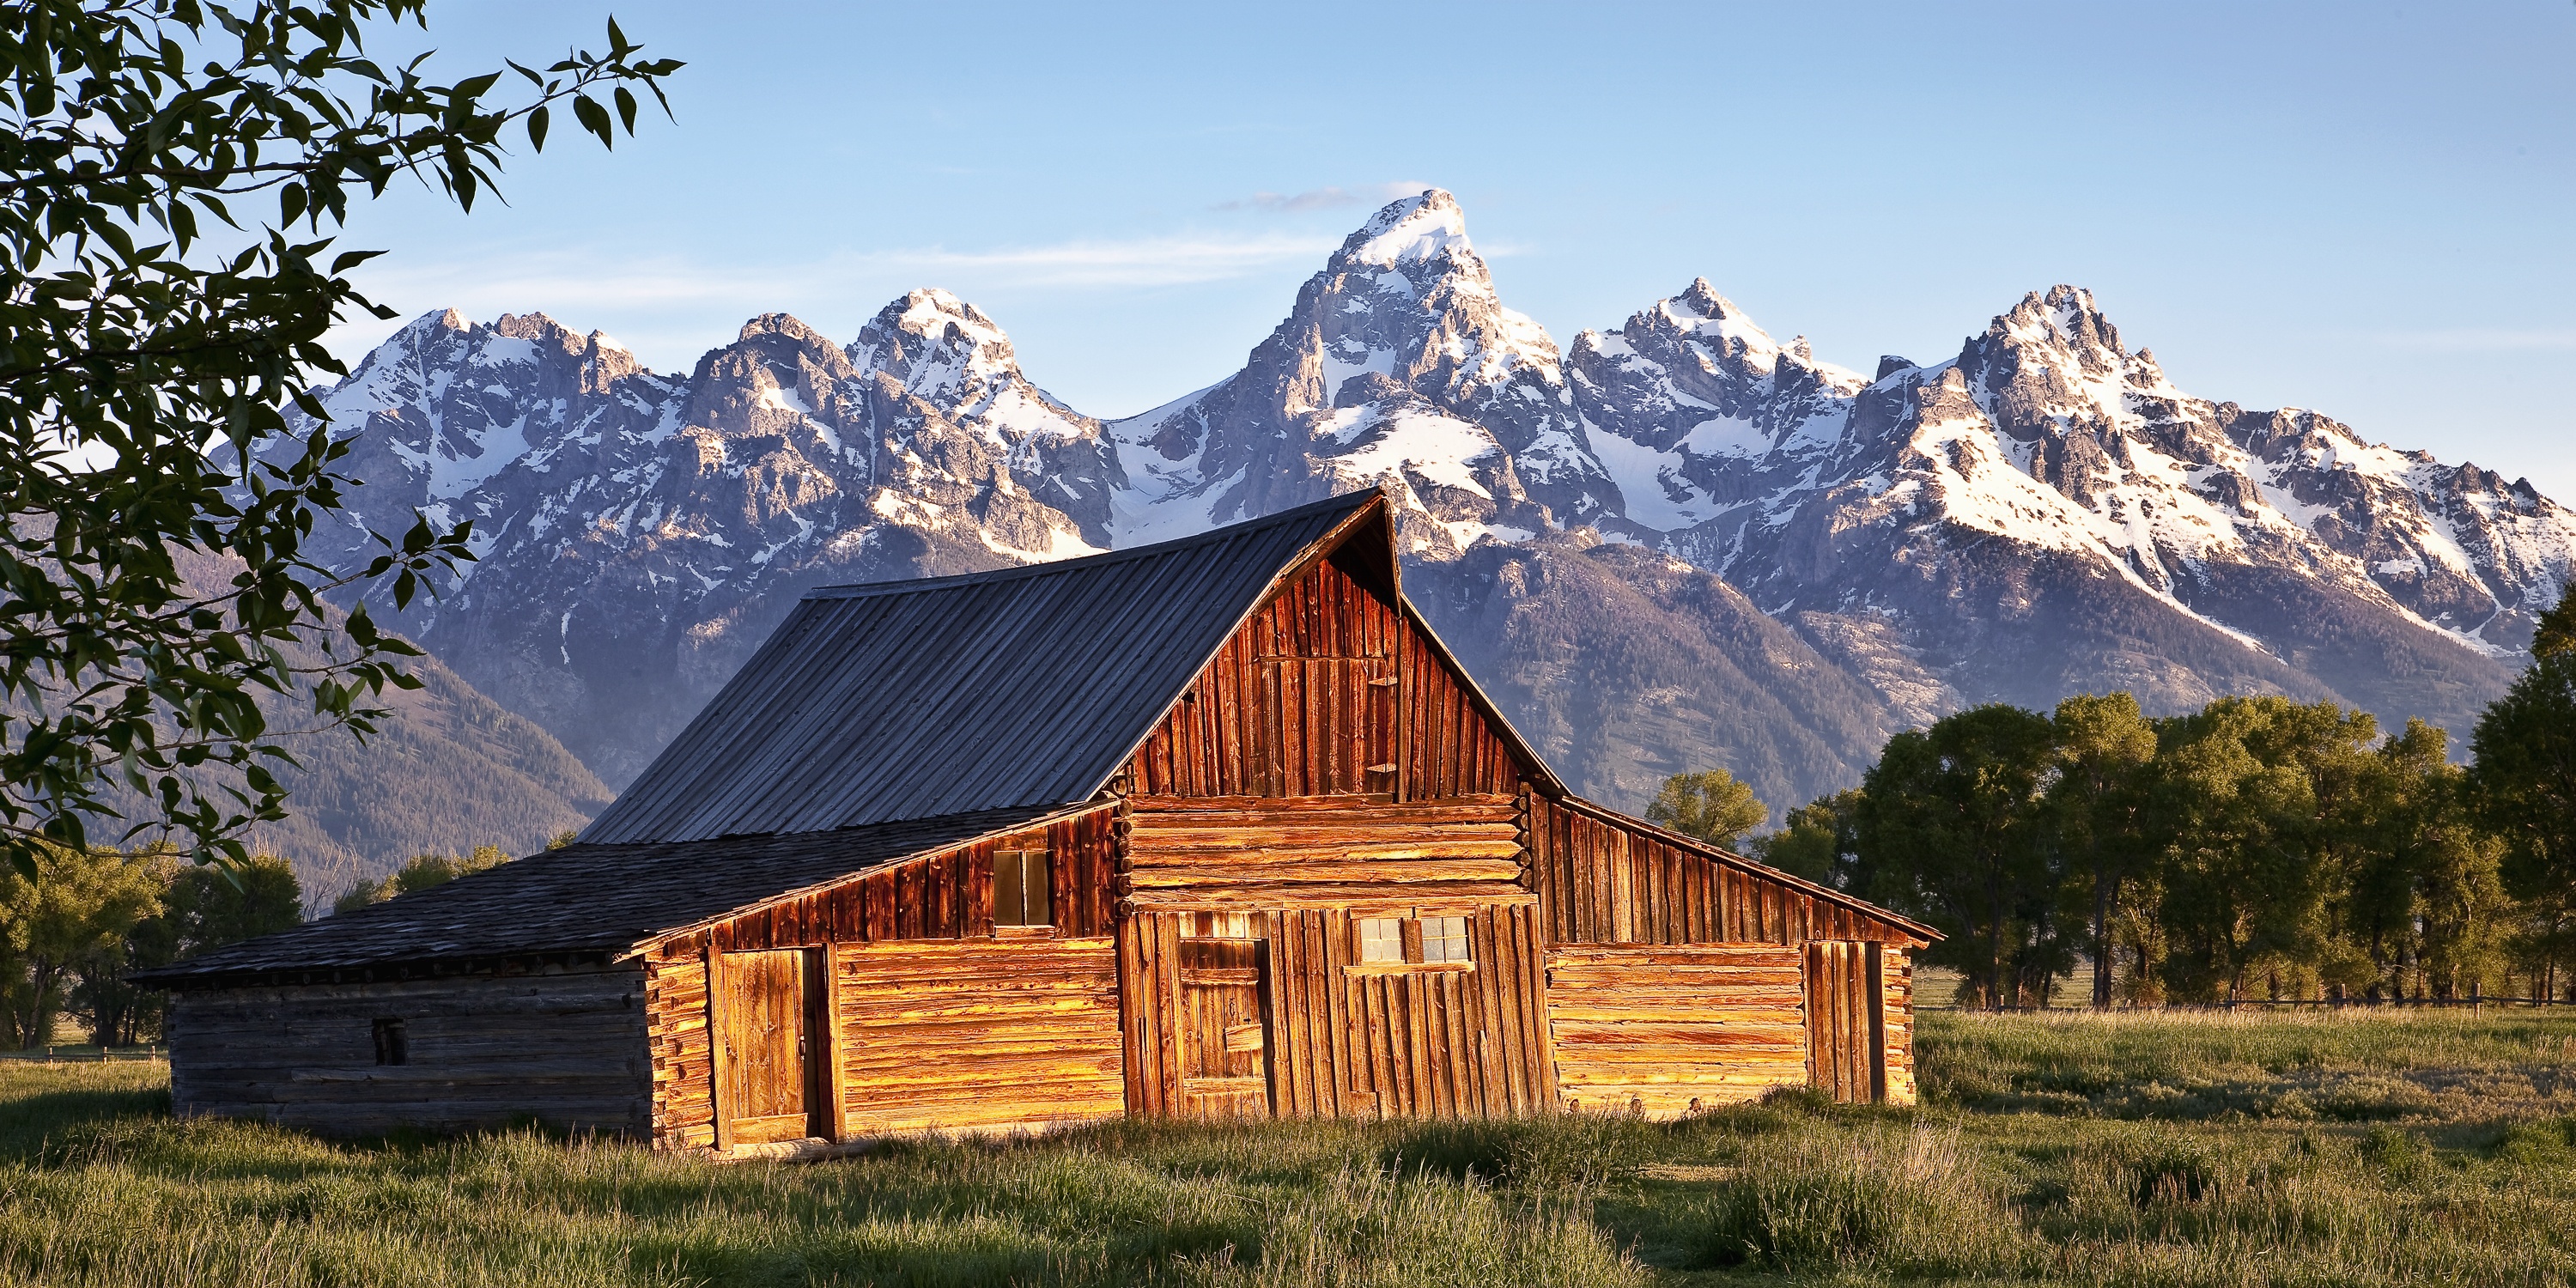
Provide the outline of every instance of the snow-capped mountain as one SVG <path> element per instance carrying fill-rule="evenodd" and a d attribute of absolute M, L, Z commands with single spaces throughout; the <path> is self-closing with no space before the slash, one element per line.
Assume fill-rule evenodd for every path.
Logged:
<path fill-rule="evenodd" d="M 1513 539 L 1616 512 L 1617 501 L 1596 459 L 1584 448 L 1557 346 L 1535 322 L 1502 306 L 1485 265 L 1466 237 L 1463 214 L 1448 193 L 1434 191 L 1389 205 L 1347 239 L 1326 266 L 1302 287 L 1289 317 L 1252 352 L 1243 371 L 1203 391 L 1110 427 L 1131 484 L 1123 503 L 1122 535 L 1192 531 L 1353 488 L 1383 484 L 1408 510 L 1407 543 L 1419 557 L 1453 557 L 1482 537 Z"/>
<path fill-rule="evenodd" d="M 1886 358 L 1867 376 L 1773 339 L 1704 281 L 1562 351 L 1535 323 L 1503 306 L 1454 200 L 1437 190 L 1387 205 L 1345 241 L 1234 376 L 1151 412 L 1104 425 L 1030 384 L 999 325 L 946 292 L 919 290 L 889 304 L 845 346 L 782 314 L 756 318 L 685 377 L 646 372 L 611 340 L 532 315 L 473 325 L 452 313 L 423 316 L 376 350 L 327 401 L 365 479 L 355 517 L 382 531 L 408 526 L 412 509 L 475 522 L 479 560 L 405 624 L 473 684 L 557 735 L 613 786 L 641 768 L 809 585 L 987 568 L 1161 539 L 1352 488 L 1381 486 L 1398 500 L 1416 596 L 1577 783 L 1626 802 L 1671 770 L 1728 763 L 1780 802 L 1849 783 L 1891 730 L 1979 700 L 2047 704 L 2067 692 L 2128 687 L 2162 710 L 2245 689 L 2357 702 L 2393 721 L 2420 714 L 2459 731 L 2502 685 L 2576 555 L 2576 514 L 2485 471 L 2373 445 L 2313 411 L 2256 412 L 2183 394 L 2071 286 L 2028 297 L 1936 365 Z"/>
<path fill-rule="evenodd" d="M 2039 702 L 2078 688 L 2129 687 L 2163 708 L 2247 688 L 2345 698 L 2392 718 L 2421 714 L 2463 732 L 2567 580 L 2576 517 L 2520 483 L 2365 442 L 2346 427 L 2308 410 L 2255 412 L 2177 390 L 2146 351 L 2128 352 L 2088 292 L 2065 286 L 2029 296 L 1937 365 L 1883 358 L 1874 380 L 1815 362 L 1800 342 L 1780 347 L 1702 282 L 1606 335 L 1580 335 L 1570 362 L 1588 437 L 1621 487 L 1635 535 L 1723 575 L 1847 664 L 1906 680 L 1882 688 L 1912 718 L 1975 699 Z"/>
<path fill-rule="evenodd" d="M 785 314 L 756 317 L 684 378 L 643 371 L 605 336 L 581 337 L 544 316 L 506 317 L 487 328 L 446 312 L 417 319 L 367 357 L 325 405 L 362 440 L 351 473 L 368 480 L 351 517 L 379 531 L 400 531 L 416 507 L 443 521 L 473 520 L 478 561 L 402 618 L 404 626 L 496 700 L 544 725 L 613 785 L 632 777 L 734 670 L 799 593 L 815 584 L 973 570 L 1105 549 L 1117 466 L 1099 424 L 1064 407 L 1022 377 L 1005 336 L 983 315 L 943 292 L 918 291 L 890 304 L 845 348 Z M 348 560 L 366 554 L 361 526 L 339 533 Z"/>

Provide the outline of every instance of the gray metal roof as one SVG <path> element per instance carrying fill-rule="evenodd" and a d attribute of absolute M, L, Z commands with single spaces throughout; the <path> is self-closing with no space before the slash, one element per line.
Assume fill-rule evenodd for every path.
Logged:
<path fill-rule="evenodd" d="M 1084 558 L 955 577 L 817 589 L 809 594 L 728 685 L 581 836 L 585 843 L 622 844 L 813 832 L 987 810 L 1078 803 L 1099 792 L 1171 703 L 1283 573 L 1320 541 L 1380 500 L 1365 490 L 1185 539 Z"/>
<path fill-rule="evenodd" d="M 667 845 L 576 845 L 541 853 L 365 908 L 331 916 L 129 977 L 144 985 L 190 987 L 423 964 L 562 954 L 620 955 L 663 934 L 809 886 L 826 883 L 929 850 L 1008 830 L 1052 812 L 1043 808 L 1017 808 L 819 833 Z"/>

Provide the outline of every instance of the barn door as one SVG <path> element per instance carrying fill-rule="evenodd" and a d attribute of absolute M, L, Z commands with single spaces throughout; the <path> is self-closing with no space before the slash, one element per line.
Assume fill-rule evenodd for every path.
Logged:
<path fill-rule="evenodd" d="M 723 1118 L 727 1144 L 795 1140 L 818 1134 L 812 1120 L 820 1098 L 813 1094 L 811 1013 L 820 972 L 811 968 L 806 950 L 722 953 L 715 1021 L 719 1043 L 717 1111 Z"/>
<path fill-rule="evenodd" d="M 1829 1091 L 1837 1102 L 1869 1102 L 1883 1100 L 1886 1092 L 1884 996 L 1880 975 L 1881 951 L 1877 943 L 1841 941 L 1809 941 L 1805 949 L 1804 998 L 1810 1086 Z"/>
<path fill-rule="evenodd" d="M 1272 1113 L 1266 1015 L 1266 945 L 1262 940 L 1247 938 L 1184 937 L 1180 938 L 1178 1042 L 1182 1115 L 1201 1118 L 1265 1117 Z"/>

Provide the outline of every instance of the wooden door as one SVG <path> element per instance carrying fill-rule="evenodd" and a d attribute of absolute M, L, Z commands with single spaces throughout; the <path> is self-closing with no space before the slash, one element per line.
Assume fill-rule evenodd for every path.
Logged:
<path fill-rule="evenodd" d="M 814 1081 L 810 1064 L 812 993 L 807 954 L 803 949 L 722 954 L 715 1022 L 719 1044 L 717 1109 L 725 1129 L 721 1137 L 729 1144 L 798 1140 L 813 1134 Z"/>
<path fill-rule="evenodd" d="M 1272 1112 L 1266 1016 L 1266 951 L 1261 939 L 1184 937 L 1179 940 L 1179 1008 L 1177 1037 L 1182 1115 L 1203 1118 L 1266 1117 Z"/>
<path fill-rule="evenodd" d="M 1804 999 L 1810 1085 L 1830 1092 L 1838 1102 L 1869 1102 L 1883 1100 L 1886 1094 L 1884 992 L 1880 980 L 1880 944 L 1844 941 L 1812 941 L 1806 945 Z"/>

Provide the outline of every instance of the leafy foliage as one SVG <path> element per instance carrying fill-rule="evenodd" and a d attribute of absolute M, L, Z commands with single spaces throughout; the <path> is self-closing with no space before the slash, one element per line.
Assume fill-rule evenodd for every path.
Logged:
<path fill-rule="evenodd" d="M 2281 998 L 2469 997 L 2506 988 L 2554 997 L 2568 990 L 2557 967 L 2576 958 L 2576 882 L 2539 861 L 2563 816 L 2532 820 L 2516 796 L 2495 770 L 2545 738 L 2549 721 L 2510 727 L 2538 684 L 2529 677 L 2482 724 L 2476 774 L 2448 762 L 2446 734 L 2418 720 L 2384 738 L 2371 715 L 2327 702 L 2303 705 L 2280 697 L 2227 697 L 2185 715 L 2147 720 L 2129 693 L 2073 696 L 2047 714 L 2000 706 L 1974 708 L 1894 738 L 1860 790 L 1815 800 L 1751 848 L 1784 869 L 1858 893 L 1918 917 L 1948 936 L 1925 957 L 1963 973 L 1962 1000 L 1976 1006 L 2041 1006 L 2080 954 L 2094 960 L 2093 1004 Z"/>
<path fill-rule="evenodd" d="M 1867 886 L 1884 901 L 1921 912 L 1949 937 L 1931 950 L 1934 959 L 1963 970 L 1978 1000 L 2015 998 L 2063 970 L 2064 942 L 2055 919 L 2058 908 L 2044 800 L 2054 776 L 2055 736 L 2047 716 L 1995 703 L 1946 717 L 1928 728 L 1896 735 L 1866 777 L 1855 819 Z"/>
<path fill-rule="evenodd" d="M 1676 774 L 1667 778 L 1645 812 L 1646 820 L 1721 847 L 1732 847 L 1740 837 L 1761 825 L 1769 815 L 1768 807 L 1755 797 L 1752 788 L 1723 769 Z"/>
<path fill-rule="evenodd" d="M 165 878 L 148 856 L 96 853 L 49 846 L 36 851 L 33 876 L 21 870 L 0 874 L 0 996 L 7 1003 L 0 1013 L 8 1038 L 23 1048 L 46 1045 L 75 972 L 116 961 L 128 935 L 143 919 L 160 911 Z"/>
<path fill-rule="evenodd" d="M 411 687 L 400 661 L 418 650 L 378 630 L 361 608 L 335 618 L 320 596 L 351 579 L 389 579 L 398 605 L 469 552 L 467 531 L 418 520 L 361 570 L 335 575 L 301 553 L 317 518 L 343 509 L 349 479 L 313 384 L 345 370 L 319 343 L 325 329 L 353 310 L 385 316 L 342 276 L 375 251 L 331 252 L 350 207 L 406 176 L 430 183 L 464 210 L 492 186 L 510 125 L 542 147 L 552 106 L 569 103 L 581 127 L 605 143 L 634 128 L 637 86 L 656 96 L 678 62 L 648 61 L 611 21 L 606 54 L 573 53 L 543 71 L 511 64 L 531 92 L 513 105 L 496 101 L 503 71 L 438 83 L 425 57 L 387 68 L 366 57 L 361 36 L 371 22 L 424 22 L 423 0 L 257 0 L 237 7 L 182 0 L 26 0 L 0 7 L 0 253 L 0 501 L 0 841 L 22 878 L 39 874 L 46 843 L 85 850 L 85 817 L 126 817 L 110 799 L 118 786 L 150 803 L 125 833 L 177 832 L 196 859 L 247 859 L 242 830 L 284 816 L 275 765 L 295 763 L 270 730 L 259 693 L 309 693 L 315 726 L 370 731 L 385 687 Z M 212 557 L 225 569 L 214 584 L 187 575 L 186 559 Z M 316 422 L 299 442 L 288 425 L 289 405 Z"/>
<path fill-rule="evenodd" d="M 498 846 L 487 844 L 476 847 L 468 856 L 458 856 L 436 853 L 423 853 L 406 862 L 397 872 L 379 882 L 360 885 L 335 901 L 334 912 L 345 912 L 379 903 L 397 896 L 435 887 L 463 876 L 493 868 L 510 861 L 512 856 Z"/>
<path fill-rule="evenodd" d="M 1858 860 L 1857 817 L 1862 794 L 1858 789 L 1846 789 L 1791 810 L 1779 830 L 1753 838 L 1749 848 L 1762 862 L 1803 879 L 1836 886 L 1850 885 Z"/>
<path fill-rule="evenodd" d="M 163 883 L 158 912 L 139 921 L 120 944 L 92 954 L 79 963 L 80 982 L 69 995 L 71 1010 L 87 1015 L 93 1041 L 101 1045 L 132 1045 L 159 1031 L 166 998 L 161 990 L 127 984 L 124 977 L 127 970 L 159 966 L 221 946 L 292 927 L 302 920 L 303 891 L 291 864 L 275 855 L 255 855 L 244 863 L 206 866 L 184 865 L 168 852 L 140 855 L 155 879 Z"/>
<path fill-rule="evenodd" d="M 2576 886 L 2576 649 L 2540 656 L 2501 699 L 2491 705 L 2473 733 L 2473 782 L 2482 818 L 2508 845 L 2507 877 L 2523 896 L 2565 899 Z"/>

